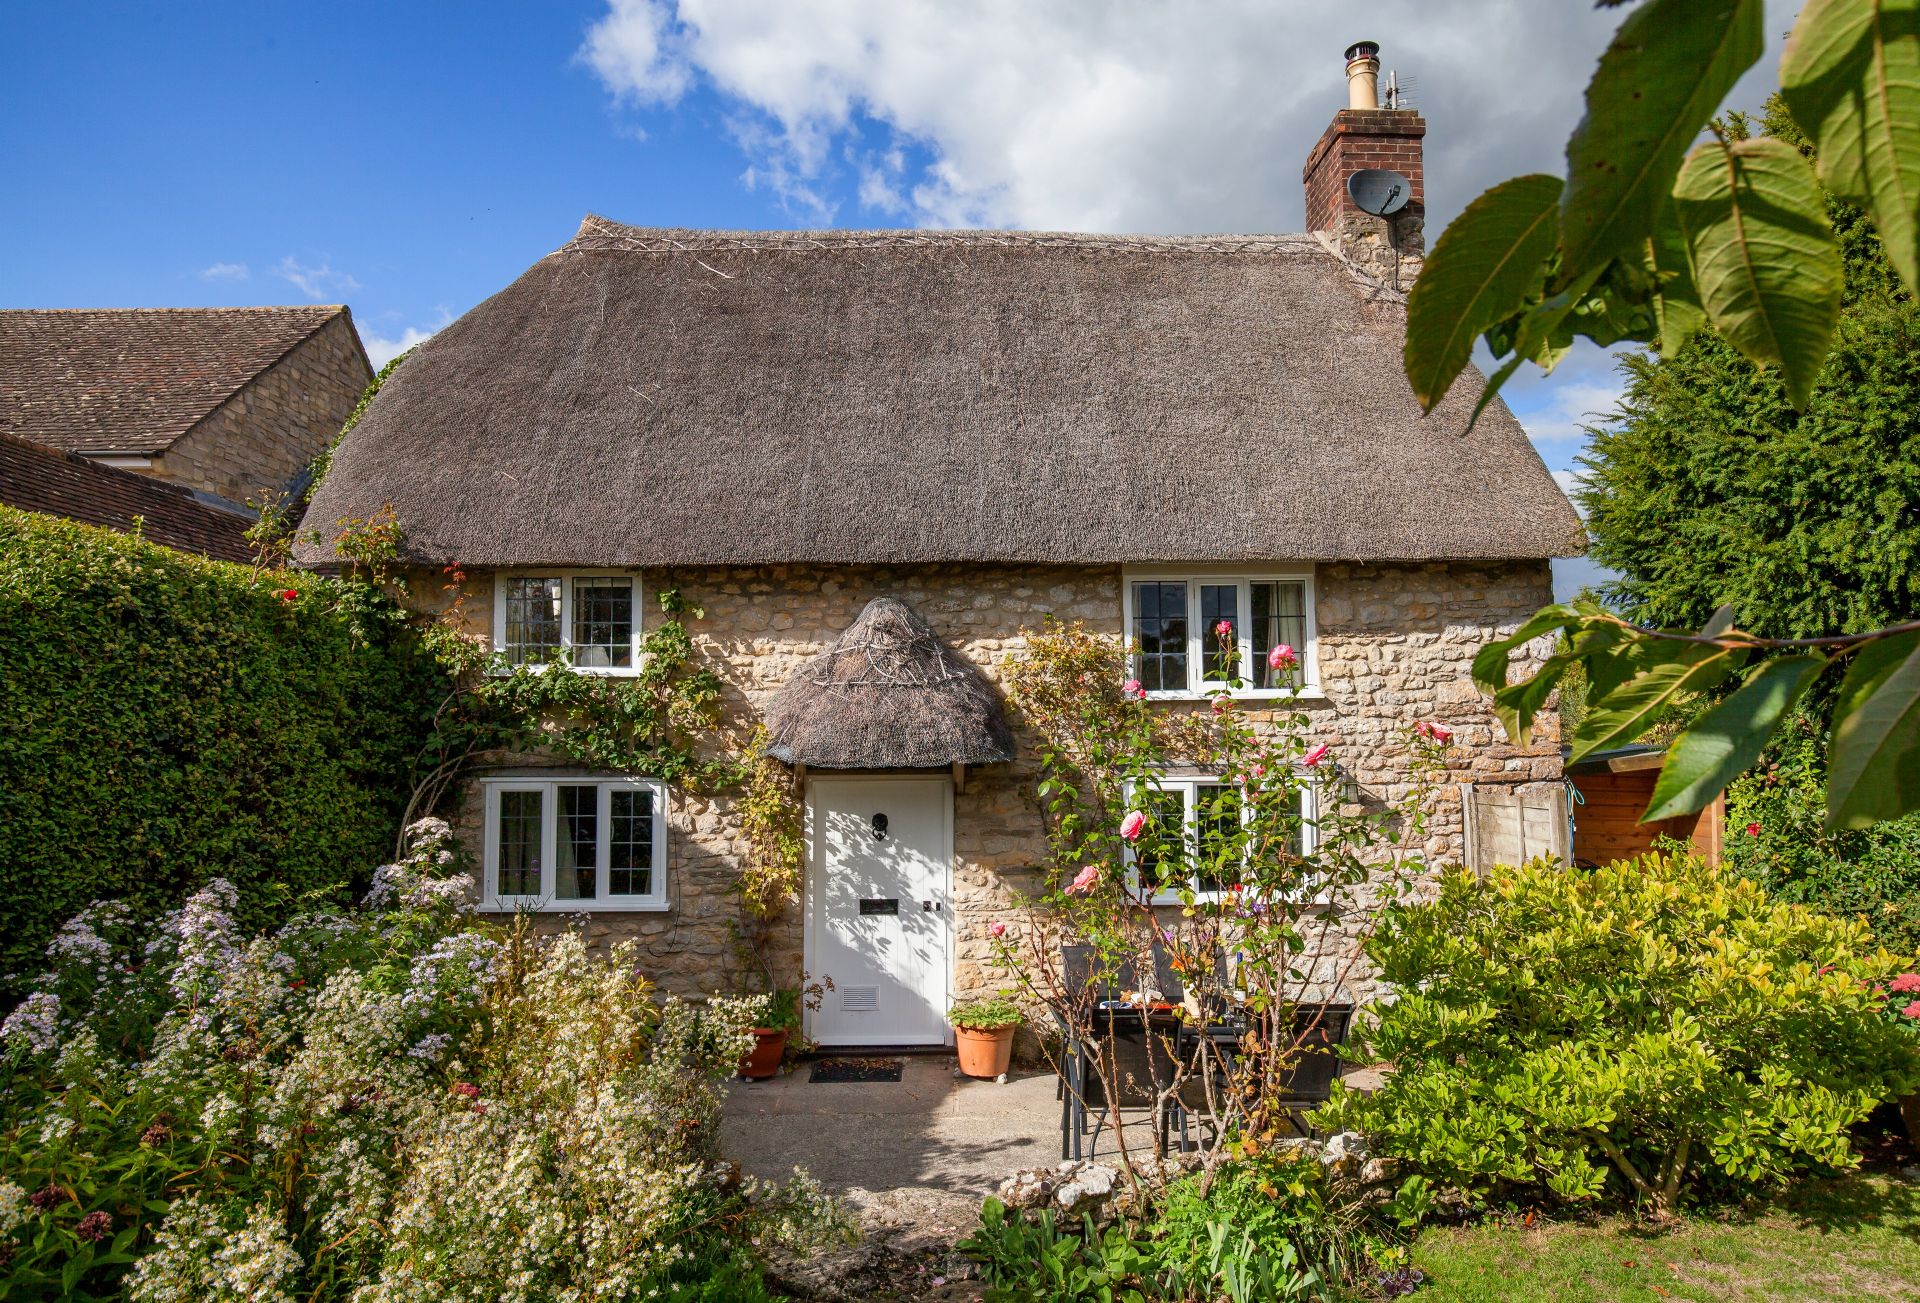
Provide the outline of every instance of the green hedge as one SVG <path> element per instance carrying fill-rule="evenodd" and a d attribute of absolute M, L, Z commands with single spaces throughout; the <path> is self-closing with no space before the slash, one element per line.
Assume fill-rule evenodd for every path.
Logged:
<path fill-rule="evenodd" d="M 180 553 L 121 533 L 0 507 L 0 873 L 0 991 L 16 992 L 41 966 L 42 950 L 60 922 L 93 899 L 117 897 L 156 912 L 213 876 L 226 877 L 239 889 L 244 928 L 270 927 L 301 903 L 344 895 L 367 866 L 390 859 L 396 826 L 410 786 L 410 771 L 447 682 L 394 611 L 365 588 L 304 574 L 265 572 Z"/>

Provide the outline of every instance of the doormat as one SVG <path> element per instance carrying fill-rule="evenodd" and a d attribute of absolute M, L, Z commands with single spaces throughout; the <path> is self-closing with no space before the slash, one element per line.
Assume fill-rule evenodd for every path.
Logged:
<path fill-rule="evenodd" d="M 903 1060 L 895 1058 L 830 1058 L 813 1062 L 809 1078 L 809 1083 L 840 1083 L 899 1082 L 902 1078 Z"/>

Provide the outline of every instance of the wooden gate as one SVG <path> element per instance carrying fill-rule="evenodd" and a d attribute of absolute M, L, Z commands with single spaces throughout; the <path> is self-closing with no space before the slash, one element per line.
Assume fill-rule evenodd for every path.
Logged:
<path fill-rule="evenodd" d="M 1566 864 L 1571 861 L 1567 795 L 1563 782 L 1529 784 L 1516 789 L 1478 787 L 1472 784 L 1461 784 L 1467 866 L 1483 876 L 1495 864 L 1519 865 L 1535 858 L 1550 858 Z"/>

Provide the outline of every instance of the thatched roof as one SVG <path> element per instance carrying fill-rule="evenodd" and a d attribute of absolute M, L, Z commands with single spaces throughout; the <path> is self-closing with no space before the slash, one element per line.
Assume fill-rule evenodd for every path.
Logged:
<path fill-rule="evenodd" d="M 414 560 L 471 565 L 1178 561 L 1546 558 L 1583 550 L 1582 526 L 1511 414 L 1496 402 L 1471 435 L 1462 434 L 1480 381 L 1469 375 L 1431 418 L 1422 419 L 1400 367 L 1404 303 L 1307 236 L 1121 237 L 994 232 L 734 233 L 641 230 L 589 217 L 574 240 L 422 345 L 394 375 L 336 454 L 309 518 L 324 523 L 394 505 Z M 307 545 L 306 561 L 332 560 L 326 544 Z"/>
<path fill-rule="evenodd" d="M 802 668 L 774 695 L 766 710 L 771 755 L 788 763 L 835 769 L 896 768 L 945 768 L 956 763 L 975 765 L 1010 761 L 1015 749 L 999 695 L 978 669 L 941 641 L 922 616 L 894 597 L 877 597 L 833 644 Z"/>

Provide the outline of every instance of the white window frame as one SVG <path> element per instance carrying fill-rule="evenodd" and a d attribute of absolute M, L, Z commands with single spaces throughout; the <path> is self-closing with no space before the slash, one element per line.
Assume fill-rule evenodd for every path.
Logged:
<path fill-rule="evenodd" d="M 483 875 L 480 910 L 503 913 L 527 908 L 539 912 L 663 912 L 669 908 L 667 885 L 667 786 L 656 780 L 623 776 L 582 774 L 538 777 L 500 776 L 480 780 L 483 794 Z M 589 899 L 558 898 L 554 893 L 560 820 L 558 788 L 590 785 L 598 787 L 596 875 L 597 895 Z M 496 891 L 499 863 L 499 801 L 502 792 L 530 790 L 543 792 L 540 852 L 540 890 L 533 894 L 503 895 Z M 615 895 L 608 892 L 612 792 L 619 788 L 652 793 L 651 889 L 648 893 Z"/>
<path fill-rule="evenodd" d="M 1198 790 L 1203 787 L 1230 786 L 1229 782 L 1217 774 L 1162 774 L 1156 779 L 1155 792 L 1164 794 L 1180 791 L 1183 802 L 1183 836 L 1197 838 Z M 1296 774 L 1301 800 L 1301 838 L 1303 855 L 1310 856 L 1316 850 L 1319 803 L 1318 785 L 1304 774 Z M 1137 864 L 1132 846 L 1126 850 L 1129 889 L 1137 895 L 1140 885 Z M 1164 891 L 1155 894 L 1149 903 L 1155 906 L 1181 905 L 1185 902 L 1177 891 Z M 1219 903 L 1227 892 L 1195 890 L 1193 900 L 1197 903 Z M 1243 823 L 1249 814 L 1244 802 L 1242 808 Z"/>
<path fill-rule="evenodd" d="M 1281 699 L 1293 694 L 1284 689 L 1241 687 L 1227 689 L 1221 682 L 1204 678 L 1203 662 L 1210 633 L 1202 621 L 1200 588 L 1234 582 L 1239 588 L 1240 631 L 1239 648 L 1242 671 L 1250 667 L 1252 648 L 1250 584 L 1261 582 L 1301 583 L 1305 634 L 1304 646 L 1297 647 L 1302 680 L 1298 696 L 1320 698 L 1315 576 L 1314 569 L 1228 566 L 1126 566 L 1122 575 L 1122 632 L 1129 651 L 1129 674 L 1133 673 L 1134 608 L 1133 589 L 1137 582 L 1185 582 L 1187 589 L 1188 647 L 1188 687 L 1183 690 L 1149 689 L 1149 700 L 1198 700 L 1224 690 L 1237 699 Z"/>
<path fill-rule="evenodd" d="M 561 585 L 560 645 L 569 655 L 568 669 L 577 674 L 607 677 L 634 677 L 642 667 L 643 603 L 642 579 L 638 573 L 613 569 L 579 568 L 519 568 L 495 572 L 493 589 L 492 650 L 501 658 L 495 672 L 504 676 L 522 668 L 537 673 L 549 668 L 546 662 L 516 666 L 506 662 L 507 612 L 507 582 L 512 579 L 558 579 Z M 575 582 L 582 579 L 627 581 L 632 585 L 632 626 L 630 632 L 630 665 L 626 667 L 585 667 L 573 662 L 574 594 Z"/>

